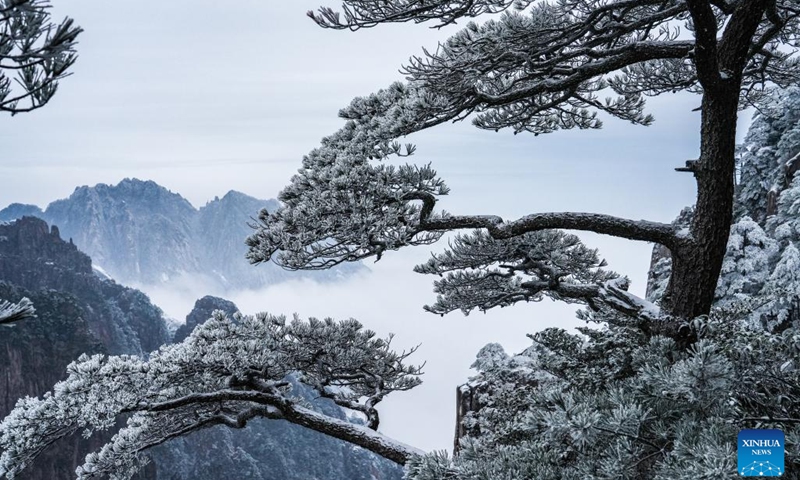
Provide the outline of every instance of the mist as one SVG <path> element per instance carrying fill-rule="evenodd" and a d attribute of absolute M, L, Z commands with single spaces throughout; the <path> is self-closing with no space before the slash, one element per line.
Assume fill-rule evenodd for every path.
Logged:
<path fill-rule="evenodd" d="M 555 303 L 547 300 L 482 313 L 474 312 L 468 316 L 456 311 L 442 317 L 423 311 L 423 305 L 436 299 L 431 287 L 434 277 L 413 273 L 413 266 L 427 259 L 430 249 L 421 247 L 389 255 L 377 263 L 368 263 L 369 271 L 332 283 L 320 283 L 309 280 L 290 281 L 261 289 L 235 292 L 206 291 L 202 280 L 185 278 L 165 286 L 138 285 L 168 316 L 183 322 L 196 299 L 208 294 L 222 296 L 236 303 L 242 313 L 249 314 L 260 312 L 308 317 L 355 318 L 382 338 L 394 333 L 393 345 L 396 349 L 405 350 L 420 346 L 409 362 L 416 364 L 425 363 L 422 385 L 408 392 L 395 392 L 380 405 L 382 433 L 426 451 L 452 449 L 455 420 L 455 388 L 476 373 L 469 369 L 479 349 L 488 343 L 501 343 L 508 353 L 516 353 L 531 344 L 526 335 L 550 326 L 558 326 L 569 329 L 585 323 L 573 317 L 576 306 Z"/>

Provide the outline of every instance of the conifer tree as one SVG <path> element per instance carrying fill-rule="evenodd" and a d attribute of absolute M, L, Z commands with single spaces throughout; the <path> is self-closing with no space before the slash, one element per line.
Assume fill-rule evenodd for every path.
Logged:
<path fill-rule="evenodd" d="M 278 197 L 284 205 L 272 213 L 261 211 L 257 230 L 249 239 L 251 262 L 274 261 L 290 269 L 321 269 L 345 262 L 380 256 L 405 246 L 434 243 L 447 232 L 477 229 L 437 263 L 428 263 L 419 270 L 445 275 L 437 285 L 449 310 L 500 306 L 548 295 L 597 307 L 601 303 L 624 313 L 646 312 L 652 321 L 648 328 L 664 333 L 686 346 L 693 340 L 684 322 L 710 311 L 733 217 L 736 118 L 740 107 L 759 102 L 773 85 L 786 86 L 799 78 L 794 53 L 799 32 L 796 2 L 767 0 L 665 0 L 649 1 L 562 0 L 551 2 L 528 0 L 344 0 L 341 13 L 327 7 L 308 14 L 322 27 L 352 30 L 399 22 L 428 22 L 438 27 L 489 14 L 484 23 L 471 22 L 435 49 L 414 57 L 404 68 L 408 80 L 354 101 L 339 113 L 347 123 L 304 158 L 302 168 Z M 392 165 L 389 158 L 415 153 L 413 145 L 399 145 L 400 137 L 448 122 L 471 118 L 477 128 L 541 134 L 572 128 L 601 128 L 598 112 L 644 126 L 654 121 L 645 111 L 646 97 L 685 90 L 702 95 L 699 156 L 681 169 L 693 173 L 698 191 L 693 220 L 686 230 L 658 222 L 625 219 L 599 213 L 566 212 L 536 213 L 512 221 L 491 215 L 450 214 L 438 208 L 449 189 L 431 166 Z M 582 230 L 661 245 L 671 252 L 672 269 L 658 312 L 625 291 L 625 281 L 589 274 L 584 263 L 554 264 L 562 246 L 541 232 L 556 229 Z M 517 244 L 540 244 L 531 257 L 523 249 L 510 254 Z"/>

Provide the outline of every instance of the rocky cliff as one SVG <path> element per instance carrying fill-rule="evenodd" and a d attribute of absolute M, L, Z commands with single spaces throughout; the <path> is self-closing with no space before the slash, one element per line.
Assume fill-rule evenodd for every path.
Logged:
<path fill-rule="evenodd" d="M 93 272 L 91 259 L 79 250 L 73 243 L 62 240 L 57 227 L 50 227 L 42 220 L 32 217 L 25 217 L 12 223 L 0 225 L 0 280 L 31 291 L 50 290 L 73 296 L 83 309 L 82 315 L 92 335 L 112 354 L 124 353 L 141 354 L 155 349 L 169 339 L 161 310 L 151 304 L 147 296 L 140 292 L 100 278 Z"/>
<path fill-rule="evenodd" d="M 156 348 L 168 339 L 161 312 L 142 293 L 99 278 L 93 272 L 90 258 L 79 251 L 75 245 L 61 239 L 57 227 L 50 228 L 42 219 L 26 217 L 10 224 L 0 224 L 0 298 L 15 302 L 27 296 L 35 305 L 37 317 L 19 322 L 0 331 L 0 417 L 4 417 L 21 397 L 41 395 L 50 390 L 56 382 L 66 377 L 66 366 L 82 353 L 142 353 Z M 87 439 L 76 436 L 63 439 L 46 452 L 19 478 L 26 479 L 57 480 L 74 478 L 74 470 L 88 451 L 96 449 L 110 438 L 110 432 Z M 155 476 L 153 466 L 141 474 L 146 478 Z"/>
<path fill-rule="evenodd" d="M 238 311 L 238 307 L 234 303 L 224 299 L 212 296 L 206 296 L 197 300 L 192 311 L 187 315 L 185 323 L 178 327 L 173 337 L 173 342 L 178 343 L 184 340 L 195 328 L 203 323 L 211 317 L 214 311 L 219 310 L 224 311 L 227 315 L 231 316 Z"/>

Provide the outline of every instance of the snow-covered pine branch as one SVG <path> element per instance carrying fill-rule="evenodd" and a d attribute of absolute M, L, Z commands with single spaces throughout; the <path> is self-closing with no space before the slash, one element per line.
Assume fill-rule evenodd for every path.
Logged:
<path fill-rule="evenodd" d="M 8 326 L 12 326 L 14 322 L 29 318 L 35 317 L 35 308 L 28 298 L 22 298 L 19 302 L 15 303 L 3 300 L 0 300 L 0 325 Z"/>
<path fill-rule="evenodd" d="M 484 14 L 503 14 L 470 24 L 432 50 L 415 57 L 404 68 L 408 81 L 357 99 L 339 113 L 347 123 L 304 158 L 302 167 L 279 197 L 283 206 L 273 213 L 261 212 L 253 235 L 248 240 L 250 260 L 255 263 L 271 260 L 289 269 L 324 269 L 340 263 L 376 257 L 405 246 L 432 244 L 448 231 L 482 229 L 498 240 L 550 229 L 576 229 L 664 245 L 674 254 L 671 275 L 661 301 L 666 313 L 686 320 L 710 312 L 732 216 L 736 116 L 739 108 L 761 100 L 773 85 L 786 86 L 800 79 L 794 55 L 800 33 L 800 12 L 788 1 L 711 2 L 700 0 L 562 0 L 557 2 L 494 0 L 461 2 L 446 0 L 344 0 L 341 14 L 327 7 L 309 15 L 321 26 L 350 30 L 395 22 L 433 22 L 437 27 Z M 700 156 L 690 167 L 698 186 L 696 216 L 684 233 L 669 225 L 590 213 L 534 213 L 511 222 L 492 215 L 452 215 L 437 208 L 448 187 L 430 166 L 388 165 L 385 159 L 414 153 L 414 146 L 400 146 L 401 137 L 444 123 L 471 117 L 478 128 L 540 134 L 565 129 L 600 128 L 599 112 L 642 126 L 653 122 L 644 110 L 646 97 L 679 90 L 703 94 Z"/>
<path fill-rule="evenodd" d="M 22 398 L 0 426 L 0 477 L 13 478 L 55 440 L 79 431 L 90 432 L 111 428 L 122 414 L 132 414 L 127 423 L 104 448 L 87 456 L 77 478 L 130 478 L 146 460 L 143 451 L 168 440 L 216 424 L 242 429 L 254 417 L 285 420 L 355 444 L 401 464 L 421 452 L 378 434 L 377 404 L 391 392 L 408 390 L 420 384 L 421 368 L 404 363 L 414 350 L 396 353 L 391 347 L 391 339 L 381 339 L 354 320 L 290 320 L 265 314 L 228 318 L 218 311 L 215 317 L 195 329 L 183 343 L 163 347 L 145 360 L 134 356 L 83 356 L 68 367 L 68 377 L 41 398 Z M 365 426 L 353 424 L 312 411 L 291 389 L 291 380 L 301 382 L 338 405 L 362 413 L 369 423 Z"/>
<path fill-rule="evenodd" d="M 558 230 L 548 230 L 533 232 L 503 240 L 496 240 L 486 232 L 478 230 L 468 235 L 458 235 L 450 243 L 450 248 L 442 254 L 433 256 L 428 262 L 414 268 L 418 273 L 437 274 L 444 278 L 435 282 L 435 292 L 439 294 L 435 304 L 424 307 L 430 312 L 444 314 L 458 309 L 466 314 L 475 308 L 484 311 L 492 308 L 509 306 L 520 301 L 540 301 L 544 296 L 565 301 L 594 305 L 601 301 L 613 307 L 619 306 L 618 296 L 609 295 L 612 283 L 628 285 L 623 279 L 613 282 L 607 281 L 618 278 L 617 274 L 602 269 L 606 263 L 599 258 L 596 250 L 590 249 L 581 243 L 578 237 Z"/>
<path fill-rule="evenodd" d="M 60 80 L 69 75 L 69 70 L 78 58 L 75 49 L 77 36 L 83 31 L 70 18 L 66 18 L 59 24 L 52 23 L 49 11 L 51 7 L 49 0 L 0 0 L 0 112 L 9 112 L 13 114 L 32 111 L 45 105 L 55 94 Z"/>

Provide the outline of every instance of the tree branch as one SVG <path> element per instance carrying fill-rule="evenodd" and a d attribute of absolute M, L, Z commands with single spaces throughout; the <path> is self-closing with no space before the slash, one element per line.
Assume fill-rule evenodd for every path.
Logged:
<path fill-rule="evenodd" d="M 695 63 L 700 83 L 706 89 L 712 88 L 720 79 L 717 54 L 717 20 L 709 0 L 686 0 L 694 25 L 695 44 L 694 53 Z"/>
<path fill-rule="evenodd" d="M 312 410 L 298 405 L 285 397 L 258 392 L 247 391 L 223 390 L 217 392 L 193 394 L 169 401 L 151 404 L 141 404 L 135 409 L 153 412 L 163 412 L 196 404 L 213 403 L 225 401 L 244 401 L 271 406 L 277 410 L 247 409 L 254 415 L 275 419 L 283 419 L 338 439 L 357 445 L 404 466 L 411 456 L 423 454 L 421 451 L 395 441 L 367 427 L 354 424 L 318 413 Z M 234 419 L 220 417 L 208 420 L 211 424 L 221 423 L 238 428 L 245 426 L 238 416 Z M 207 421 L 192 428 L 206 426 Z M 244 422 L 252 417 L 246 415 Z"/>
<path fill-rule="evenodd" d="M 511 222 L 504 222 L 500 216 L 453 216 L 433 219 L 425 221 L 417 228 L 417 232 L 436 231 L 446 231 L 462 229 L 486 229 L 494 239 L 503 239 L 514 237 L 529 232 L 551 229 L 582 230 L 634 240 L 658 243 L 672 249 L 677 247 L 686 239 L 680 236 L 672 225 L 642 220 L 631 220 L 602 214 L 567 212 L 532 214 Z"/>
<path fill-rule="evenodd" d="M 25 319 L 35 317 L 35 308 L 28 298 L 23 298 L 18 303 L 14 303 L 7 301 L 0 301 L 0 325 L 10 326 L 15 322 Z"/>
<path fill-rule="evenodd" d="M 560 79 L 547 78 L 532 85 L 509 93 L 496 95 L 475 92 L 477 103 L 491 106 L 504 105 L 545 93 L 561 92 L 577 86 L 598 76 L 616 71 L 631 65 L 652 60 L 670 58 L 685 58 L 694 48 L 696 44 L 692 41 L 674 41 L 668 42 L 640 41 L 607 51 L 607 55 L 603 58 L 574 67 L 573 73 Z"/>
<path fill-rule="evenodd" d="M 424 455 L 423 451 L 396 441 L 385 436 L 365 426 L 357 425 L 318 413 L 312 410 L 294 405 L 290 408 L 282 411 L 286 419 L 291 422 L 319 432 L 357 445 L 404 466 L 413 455 Z"/>
<path fill-rule="evenodd" d="M 739 72 L 745 67 L 753 42 L 753 38 L 761 22 L 770 0 L 747 0 L 739 3 L 731 16 L 720 41 L 720 69 L 730 72 Z M 776 29 L 776 33 L 781 29 Z"/>

